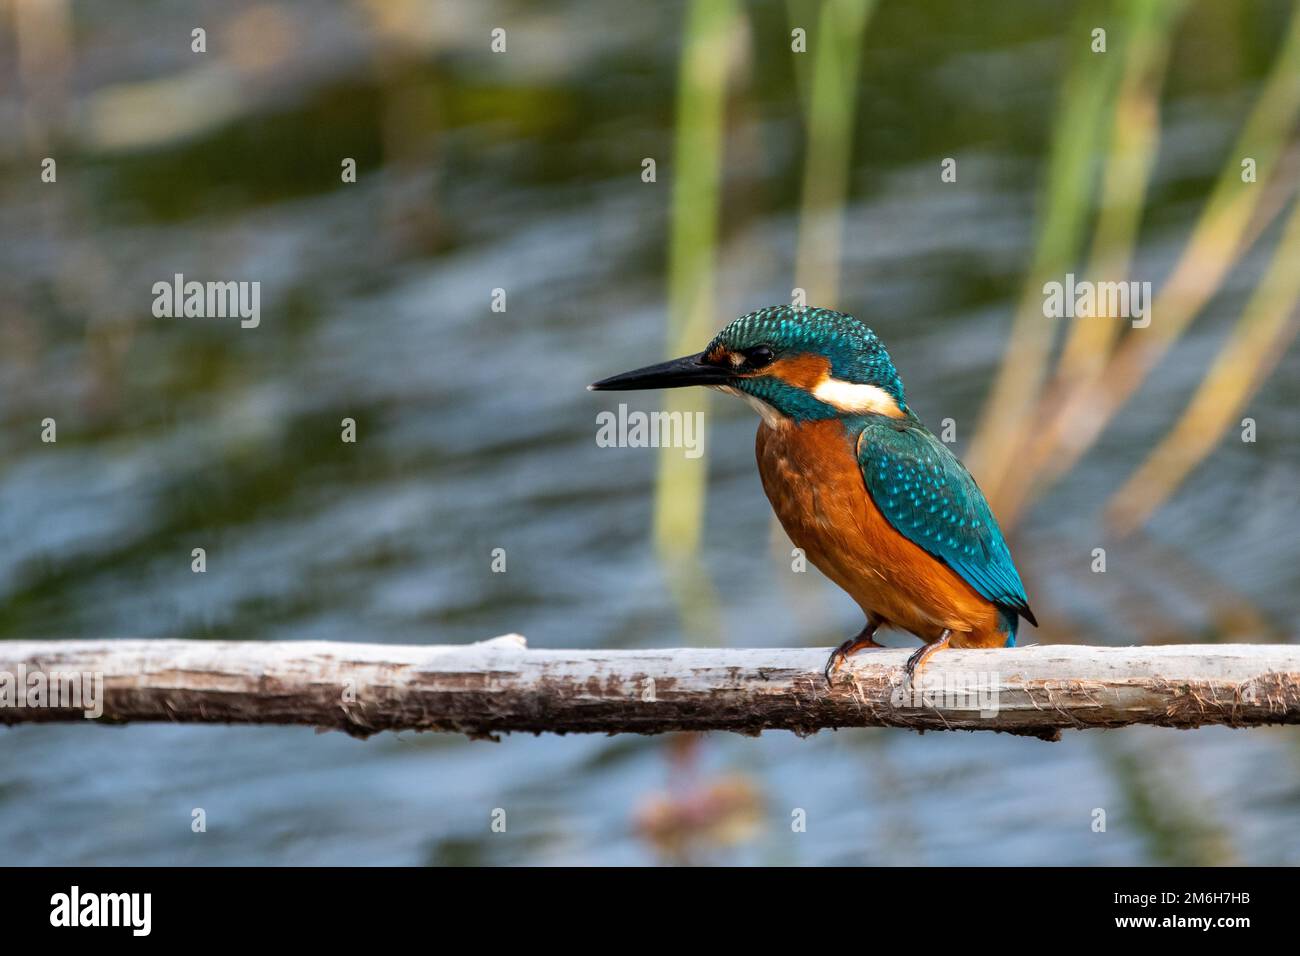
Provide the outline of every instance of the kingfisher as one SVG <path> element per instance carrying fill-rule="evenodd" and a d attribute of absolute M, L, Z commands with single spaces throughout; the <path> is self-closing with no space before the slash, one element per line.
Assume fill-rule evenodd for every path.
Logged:
<path fill-rule="evenodd" d="M 853 315 L 825 309 L 772 306 L 743 315 L 724 327 L 702 352 L 606 378 L 589 386 L 589 390 L 627 390 L 706 386 L 742 398 L 760 414 L 755 453 L 764 491 L 789 538 L 821 572 L 852 597 L 865 614 L 865 627 L 830 654 L 824 672 L 828 684 L 850 655 L 866 647 L 880 648 L 874 637 L 882 626 L 906 630 L 925 642 L 906 662 L 908 680 L 941 648 L 1013 647 L 1021 617 L 1037 626 L 1020 577 L 990 506 L 968 470 L 907 405 L 902 381 L 880 337 Z"/>

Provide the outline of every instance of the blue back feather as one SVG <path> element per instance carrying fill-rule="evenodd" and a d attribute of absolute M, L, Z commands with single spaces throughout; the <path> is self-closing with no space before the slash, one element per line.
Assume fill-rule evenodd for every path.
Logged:
<path fill-rule="evenodd" d="M 866 416 L 858 438 L 857 455 L 866 486 L 877 507 L 897 531 L 932 555 L 944 561 L 980 594 L 997 605 L 1008 619 L 1009 645 L 1014 644 L 1018 615 L 1036 624 L 1022 583 L 1005 540 L 980 489 L 960 461 L 913 416 L 900 419 Z"/>

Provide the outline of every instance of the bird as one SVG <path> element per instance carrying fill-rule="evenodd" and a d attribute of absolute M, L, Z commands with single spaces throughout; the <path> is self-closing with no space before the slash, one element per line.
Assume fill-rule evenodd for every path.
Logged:
<path fill-rule="evenodd" d="M 867 619 L 860 632 L 834 649 L 822 671 L 829 685 L 850 656 L 863 649 L 884 647 L 874 637 L 884 627 L 908 631 L 923 641 L 904 667 L 909 682 L 943 648 L 1015 647 L 1020 619 L 1038 626 L 1007 543 L 983 493 L 965 466 L 922 422 L 906 402 L 903 383 L 883 342 L 864 322 L 847 313 L 813 307 L 771 306 L 734 318 L 701 352 L 605 378 L 587 387 L 595 392 L 705 386 L 743 399 L 757 411 L 756 458 L 763 489 L 784 530 L 809 561 L 857 603 Z"/>

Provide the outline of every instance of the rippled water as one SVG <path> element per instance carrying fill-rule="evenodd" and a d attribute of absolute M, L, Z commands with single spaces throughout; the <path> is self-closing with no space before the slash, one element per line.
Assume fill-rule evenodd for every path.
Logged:
<path fill-rule="evenodd" d="M 719 602 L 717 634 L 686 634 L 648 538 L 657 451 L 596 447 L 596 413 L 621 401 L 652 410 L 656 395 L 589 395 L 586 382 L 661 357 L 674 86 L 682 10 L 674 5 L 567 3 L 540 13 L 509 3 L 438 4 L 387 36 L 358 4 L 241 6 L 78 6 L 67 92 L 27 128 L 11 34 L 0 45 L 0 128 L 0 638 L 160 636 L 444 643 L 522 632 L 534 646 L 670 646 L 690 641 L 829 645 L 858 629 L 857 607 L 820 577 L 791 585 L 753 465 L 753 413 L 717 398 L 709 411 L 709 512 L 702 555 Z M 653 738 L 509 738 L 498 744 L 407 733 L 360 741 L 294 729 L 75 725 L 0 730 L 0 859 L 14 863 L 641 863 L 665 858 L 636 826 L 655 793 L 744 780 L 754 818 L 726 846 L 692 845 L 691 861 L 773 863 L 1300 863 L 1300 746 L 1293 731 L 1129 731 L 1069 735 L 1058 745 L 997 735 L 846 731 L 809 737 L 709 735 L 693 747 Z M 842 305 L 867 319 L 890 346 L 918 413 L 930 423 L 954 416 L 963 442 L 1000 355 L 1033 241 L 1034 203 L 1061 70 L 1064 25 L 1052 4 L 885 3 L 869 26 L 845 242 Z M 1225 442 L 1153 522 L 1148 543 L 1106 540 L 1098 509 L 1179 411 L 1267 262 L 1268 242 L 1250 255 L 1100 445 L 1027 519 L 1014 546 L 1043 628 L 1026 639 L 1116 642 L 1221 640 L 1224 628 L 1204 582 L 1215 581 L 1256 609 L 1270 629 L 1233 638 L 1290 639 L 1297 606 L 1297 358 L 1291 351 L 1251 403 L 1260 442 Z M 1270 61 L 1285 4 L 1198 4 L 1179 37 L 1136 273 L 1158 280 L 1170 269 Z M 790 296 L 803 137 L 783 3 L 754 4 L 747 88 L 731 105 L 718 320 Z M 151 317 L 151 284 L 177 274 L 262 281 L 262 325 Z M 122 97 L 152 79 L 193 93 L 178 106 Z M 58 186 L 34 179 L 43 136 L 58 147 Z M 211 23 L 208 60 L 188 53 L 190 23 Z M 937 188 L 937 163 L 960 155 L 959 184 Z M 486 53 L 489 29 L 510 28 L 510 55 Z M 339 184 L 339 156 L 358 158 L 359 182 Z M 640 182 L 641 157 L 660 156 L 659 183 Z M 1107 545 L 1110 574 L 1087 571 L 1097 544 Z M 341 418 L 357 419 L 359 443 L 339 442 Z M 158 122 L 122 125 L 120 102 Z M 58 420 L 58 444 L 38 441 L 44 417 Z M 487 572 L 496 547 L 508 552 L 508 574 Z M 191 548 L 207 549 L 207 573 L 190 572 Z M 192 808 L 207 810 L 208 833 L 191 833 Z M 508 811 L 507 833 L 489 831 L 493 808 Z M 507 289 L 507 312 L 489 310 L 496 287 Z M 1107 809 L 1107 833 L 1090 829 L 1096 807 Z M 791 832 L 794 809 L 807 811 L 807 832 Z"/>

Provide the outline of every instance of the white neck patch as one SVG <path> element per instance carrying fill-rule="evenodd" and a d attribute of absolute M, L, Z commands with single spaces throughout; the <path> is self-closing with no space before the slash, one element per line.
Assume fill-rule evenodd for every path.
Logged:
<path fill-rule="evenodd" d="M 874 385 L 851 382 L 828 376 L 821 379 L 812 390 L 812 395 L 819 400 L 836 408 L 841 411 L 855 413 L 872 413 L 895 417 L 899 417 L 903 414 L 896 401 L 888 392 Z"/>
<path fill-rule="evenodd" d="M 772 406 L 758 398 L 744 391 L 728 386 L 720 385 L 718 386 L 709 386 L 721 392 L 735 396 L 744 400 L 759 414 L 766 425 L 775 428 L 790 422 L 789 418 L 785 416 Z"/>

